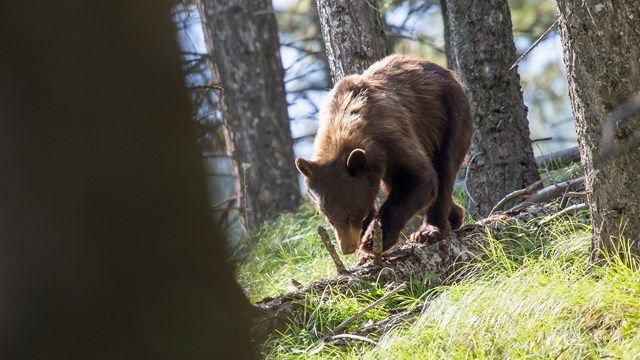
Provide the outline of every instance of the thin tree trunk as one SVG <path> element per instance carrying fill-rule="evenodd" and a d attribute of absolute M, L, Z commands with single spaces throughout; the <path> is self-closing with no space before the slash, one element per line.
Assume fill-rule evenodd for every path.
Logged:
<path fill-rule="evenodd" d="M 452 52 L 451 43 L 451 38 L 449 20 L 447 10 L 447 0 L 440 0 L 440 7 L 443 20 L 443 36 L 445 45 L 444 47 L 447 60 L 447 68 L 454 70 L 454 65 L 453 61 L 454 56 Z"/>
<path fill-rule="evenodd" d="M 571 99 L 582 163 L 585 173 L 585 182 L 593 227 L 592 260 L 602 259 L 602 252 L 625 255 L 626 251 L 622 245 L 623 236 L 631 245 L 631 254 L 640 255 L 640 158 L 637 146 L 627 153 L 598 163 L 593 162 L 602 147 L 613 144 L 602 144 L 602 126 L 610 117 L 615 109 L 640 88 L 640 27 L 637 22 L 640 17 L 640 3 L 636 0 L 597 1 L 573 0 L 559 0 L 560 31 L 564 49 L 564 60 L 566 65 Z M 640 115 L 635 114 L 622 123 L 617 124 L 615 131 L 615 142 L 623 142 L 634 134 L 640 126 Z"/>
<path fill-rule="evenodd" d="M 449 20 L 450 44 L 454 67 L 467 89 L 474 115 L 474 134 L 471 147 L 470 172 L 467 181 L 467 187 L 471 196 L 467 204 L 468 211 L 485 217 L 498 201 L 514 190 L 521 189 L 538 180 L 539 176 L 532 150 L 527 117 L 527 109 L 524 104 L 517 69 L 508 70 L 516 58 L 511 19 L 507 0 L 446 0 L 447 6 L 446 12 Z"/>
<path fill-rule="evenodd" d="M 0 64 L 0 283 L 0 359 L 251 359 L 253 352 L 244 315 L 251 306 L 234 279 L 231 267 L 225 261 L 224 238 L 214 231 L 208 209 L 202 162 L 196 143 L 195 125 L 190 119 L 190 106 L 181 72 L 175 28 L 169 19 L 173 1 L 134 2 L 126 0 L 95 2 L 72 0 L 63 2 L 31 1 L 0 2 L 0 43 L 3 48 Z"/>
<path fill-rule="evenodd" d="M 220 93 L 225 138 L 235 180 L 235 191 L 242 214 L 241 219 L 245 229 L 252 232 L 258 230 L 260 225 L 280 212 L 296 210 L 301 198 L 293 157 L 293 143 L 290 131 L 276 23 L 270 0 L 199 0 L 198 7 L 201 15 L 207 46 L 213 57 L 212 68 L 214 76 L 218 78 L 224 89 Z"/>
<path fill-rule="evenodd" d="M 318 9 L 324 41 L 331 71 L 332 80 L 334 84 L 344 77 L 348 75 L 361 73 L 376 61 L 387 55 L 386 40 L 383 23 L 379 9 L 375 0 L 358 1 L 342 0 L 317 0 Z"/>

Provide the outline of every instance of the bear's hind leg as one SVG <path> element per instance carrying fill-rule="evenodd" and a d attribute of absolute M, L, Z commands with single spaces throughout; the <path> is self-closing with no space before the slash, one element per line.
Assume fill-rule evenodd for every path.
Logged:
<path fill-rule="evenodd" d="M 449 215 L 449 219 L 450 225 L 452 230 L 459 229 L 462 225 L 464 221 L 464 213 L 465 211 L 463 207 L 456 203 L 454 199 L 452 199 L 452 203 L 450 209 Z"/>
<path fill-rule="evenodd" d="M 456 228 L 460 226 L 462 222 L 463 210 L 461 216 L 457 216 L 462 208 L 453 202 L 452 196 L 453 188 L 459 166 L 461 161 L 454 160 L 445 143 L 444 150 L 435 156 L 435 169 L 438 179 L 438 190 L 437 197 L 434 203 L 426 209 L 425 216 L 422 224 L 418 230 L 411 235 L 411 240 L 415 242 L 425 243 L 434 243 L 439 241 L 446 237 L 450 234 L 452 227 Z M 455 223 L 450 223 L 450 219 L 455 220 Z"/>

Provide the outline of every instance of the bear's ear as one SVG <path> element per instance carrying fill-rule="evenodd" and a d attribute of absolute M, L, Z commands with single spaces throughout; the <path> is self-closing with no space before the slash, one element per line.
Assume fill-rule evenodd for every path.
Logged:
<path fill-rule="evenodd" d="M 308 178 L 310 178 L 317 164 L 312 161 L 309 161 L 299 157 L 295 159 L 295 164 L 299 172 L 304 176 Z"/>
<path fill-rule="evenodd" d="M 357 175 L 362 171 L 369 169 L 368 159 L 366 153 L 363 149 L 354 149 L 349 155 L 346 164 L 348 172 L 353 176 Z"/>

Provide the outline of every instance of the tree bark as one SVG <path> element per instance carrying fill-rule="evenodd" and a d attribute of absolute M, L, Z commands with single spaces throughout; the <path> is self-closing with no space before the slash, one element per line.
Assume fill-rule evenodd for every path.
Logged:
<path fill-rule="evenodd" d="M 375 0 L 358 1 L 340 0 L 317 0 L 318 9 L 324 41 L 331 72 L 332 80 L 334 84 L 348 75 L 361 73 L 376 61 L 387 55 L 386 40 L 383 23 L 379 9 Z"/>
<path fill-rule="evenodd" d="M 510 13 L 507 0 L 446 0 L 447 7 L 446 11 L 449 21 L 450 44 L 454 67 L 466 87 L 473 111 L 474 123 L 474 133 L 471 146 L 470 175 L 467 180 L 467 187 L 471 196 L 467 204 L 467 210 L 480 216 L 486 216 L 497 202 L 512 191 L 523 188 L 539 179 L 538 173 L 530 141 L 530 135 L 527 118 L 527 109 L 524 105 L 519 76 L 516 69 L 508 70 L 516 58 Z"/>
<path fill-rule="evenodd" d="M 447 62 L 447 68 L 453 70 L 455 66 L 453 60 L 454 60 L 454 56 L 452 52 L 451 42 L 451 38 L 449 20 L 447 10 L 447 0 L 440 0 L 440 4 L 441 14 L 443 21 L 443 30 L 444 46 Z"/>
<path fill-rule="evenodd" d="M 0 2 L 0 43 L 4 50 L 0 59 L 0 246 L 0 359 L 146 359 L 253 358 L 245 314 L 250 307 L 225 260 L 224 238 L 214 230 L 209 213 L 201 158 L 196 142 L 195 125 L 190 118 L 191 108 L 181 71 L 175 29 L 169 17 L 173 1 L 139 1 L 117 0 L 102 2 L 71 0 L 61 3 L 37 0 Z"/>
<path fill-rule="evenodd" d="M 560 31 L 564 49 L 564 59 L 567 70 L 569 89 L 578 138 L 581 159 L 585 174 L 585 183 L 592 220 L 593 235 L 591 256 L 594 261 L 602 259 L 603 253 L 626 255 L 628 249 L 635 255 L 640 255 L 640 183 L 638 179 L 640 172 L 640 159 L 637 146 L 630 149 L 628 153 L 599 162 L 594 161 L 602 147 L 612 145 L 602 143 L 602 128 L 616 108 L 640 88 L 640 28 L 637 23 L 640 16 L 640 3 L 635 0 L 602 0 L 598 1 L 570 0 L 559 0 Z M 636 113 L 623 122 L 617 124 L 614 142 L 622 142 L 632 137 L 640 126 L 640 116 Z M 629 242 L 630 248 L 625 250 L 622 241 L 623 237 Z"/>
<path fill-rule="evenodd" d="M 290 131 L 276 23 L 270 0 L 200 0 L 197 5 L 201 14 L 207 47 L 213 56 L 212 71 L 224 88 L 220 93 L 224 130 L 227 149 L 232 165 L 236 196 L 241 213 L 241 220 L 244 228 L 251 232 L 257 231 L 262 223 L 280 212 L 296 210 L 301 198 L 293 157 L 293 143 Z"/>

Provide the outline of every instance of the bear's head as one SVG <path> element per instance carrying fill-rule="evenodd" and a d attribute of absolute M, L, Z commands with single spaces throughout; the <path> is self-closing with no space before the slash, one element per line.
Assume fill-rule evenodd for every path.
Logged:
<path fill-rule="evenodd" d="M 296 166 L 305 179 L 305 183 L 309 194 L 318 205 L 328 221 L 333 228 L 338 242 L 344 254 L 350 254 L 355 251 L 366 228 L 376 214 L 374 203 L 379 189 L 381 177 L 380 171 L 370 162 L 365 151 L 361 149 L 355 149 L 336 161 L 327 163 L 323 163 L 297 158 Z"/>

